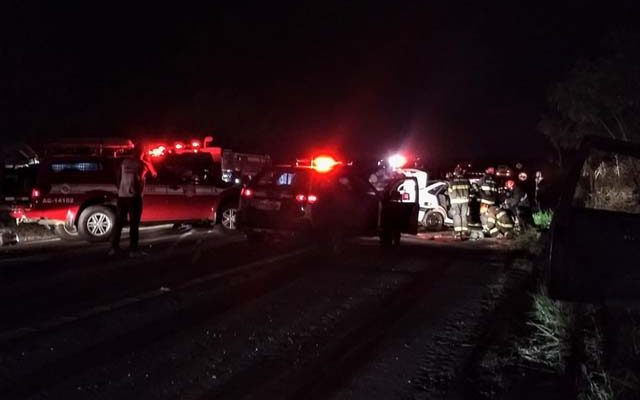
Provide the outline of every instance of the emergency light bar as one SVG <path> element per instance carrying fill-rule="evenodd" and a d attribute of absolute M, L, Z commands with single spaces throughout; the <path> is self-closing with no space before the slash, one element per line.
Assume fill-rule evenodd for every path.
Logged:
<path fill-rule="evenodd" d="M 152 145 L 150 149 L 146 152 L 152 157 L 158 158 L 164 156 L 169 153 L 177 153 L 190 152 L 197 153 L 203 149 L 203 143 L 199 140 L 193 139 L 189 141 L 179 141 L 175 142 L 172 146 L 163 144 Z M 211 143 L 212 139 L 209 135 L 204 142 L 205 146 Z"/>
<path fill-rule="evenodd" d="M 389 166 L 394 169 L 398 169 L 404 167 L 407 163 L 407 157 L 401 154 L 395 154 L 391 156 L 387 159 Z"/>

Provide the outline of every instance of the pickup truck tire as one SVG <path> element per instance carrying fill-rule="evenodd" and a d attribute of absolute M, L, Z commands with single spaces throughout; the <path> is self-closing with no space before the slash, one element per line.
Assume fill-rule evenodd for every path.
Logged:
<path fill-rule="evenodd" d="M 76 240 L 80 239 L 80 237 L 78 231 L 75 227 L 71 230 L 64 224 L 59 224 L 54 226 L 54 232 L 60 239 L 65 240 Z"/>
<path fill-rule="evenodd" d="M 81 238 L 90 242 L 101 242 L 108 241 L 112 234 L 114 229 L 116 216 L 114 211 L 108 207 L 100 205 L 86 207 L 80 215 L 78 222 L 78 230 Z"/>
<path fill-rule="evenodd" d="M 223 203 L 218 212 L 218 222 L 224 230 L 228 231 L 232 231 L 237 229 L 237 213 L 238 209 L 236 205 L 232 203 Z"/>

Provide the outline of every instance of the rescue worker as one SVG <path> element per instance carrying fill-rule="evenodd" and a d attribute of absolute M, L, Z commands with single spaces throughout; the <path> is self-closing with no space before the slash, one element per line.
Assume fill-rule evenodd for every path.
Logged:
<path fill-rule="evenodd" d="M 138 251 L 139 228 L 143 207 L 143 193 L 146 176 L 149 172 L 153 177 L 157 177 L 157 172 L 151 163 L 145 160 L 144 148 L 139 142 L 134 148 L 133 153 L 130 157 L 124 158 L 117 173 L 118 183 L 118 189 L 117 212 L 114 230 L 111 240 L 111 249 L 108 254 L 113 255 L 120 253 L 120 243 L 121 231 L 129 215 L 130 229 L 129 235 L 130 243 L 129 251 L 132 257 L 145 254 Z"/>
<path fill-rule="evenodd" d="M 508 196 L 505 201 L 506 207 L 512 214 L 517 216 L 521 231 L 525 231 L 530 228 L 533 224 L 531 206 L 531 202 L 528 194 L 524 187 L 524 183 L 527 178 L 525 173 L 519 173 L 519 183 L 512 180 L 507 181 Z"/>
<path fill-rule="evenodd" d="M 448 190 L 451 206 L 451 212 L 454 224 L 454 230 L 456 237 L 462 240 L 466 238 L 466 237 L 469 232 L 467 215 L 468 217 L 469 206 L 470 184 L 469 180 L 464 177 L 464 172 L 459 164 L 454 171 L 454 177 L 449 183 Z"/>
<path fill-rule="evenodd" d="M 500 232 L 500 230 L 497 225 L 497 216 L 501 211 L 499 207 L 495 206 L 489 206 L 485 214 L 486 232 L 484 231 L 485 237 L 489 237 L 496 238 Z"/>
<path fill-rule="evenodd" d="M 373 185 L 378 192 L 383 192 L 391 181 L 404 177 L 400 172 L 395 170 L 385 161 L 378 161 L 378 168 L 375 172 L 371 174 L 369 178 L 369 182 Z"/>
<path fill-rule="evenodd" d="M 508 210 L 502 209 L 498 209 L 497 213 L 495 217 L 496 224 L 494 229 L 497 229 L 498 233 L 502 234 L 504 238 L 512 238 L 514 234 L 514 229 L 515 225 L 512 216 Z"/>
<path fill-rule="evenodd" d="M 497 184 L 494 178 L 496 168 L 490 167 L 487 168 L 483 177 L 480 183 L 479 191 L 480 205 L 480 216 L 483 232 L 485 235 L 489 235 L 490 228 L 489 225 L 488 220 L 490 216 L 488 211 L 490 207 L 495 206 L 497 199 L 498 190 L 497 189 Z M 495 214 L 493 214 L 493 218 L 495 218 Z"/>

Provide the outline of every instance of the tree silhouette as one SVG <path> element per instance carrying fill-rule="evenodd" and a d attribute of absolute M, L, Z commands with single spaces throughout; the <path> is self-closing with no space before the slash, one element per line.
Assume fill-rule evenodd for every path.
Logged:
<path fill-rule="evenodd" d="M 547 137 L 556 149 L 561 161 L 563 149 L 575 148 L 584 135 L 598 135 L 626 141 L 640 141 L 640 62 L 639 35 L 627 32 L 617 32 L 610 36 L 609 45 L 612 51 L 608 56 L 592 61 L 581 61 L 571 70 L 566 81 L 556 84 L 552 89 L 548 99 L 552 111 L 543 116 L 537 128 Z"/>

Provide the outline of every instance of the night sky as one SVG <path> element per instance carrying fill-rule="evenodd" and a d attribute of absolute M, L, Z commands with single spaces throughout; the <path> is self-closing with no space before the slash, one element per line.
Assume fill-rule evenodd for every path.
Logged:
<path fill-rule="evenodd" d="M 535 127 L 546 106 L 545 98 L 550 85 L 562 79 L 577 59 L 599 55 L 605 34 L 615 27 L 633 24 L 640 14 L 633 1 L 543 3 L 510 1 L 415 2 L 323 2 L 308 4 L 236 1 L 202 6 L 179 1 L 165 7 L 161 2 L 136 5 L 107 2 L 79 2 L 73 5 L 14 1 L 0 10 L 2 42 L 0 50 L 0 130 L 3 142 L 25 137 L 35 141 L 45 136 L 202 136 L 212 133 L 218 143 L 240 149 L 268 151 L 278 155 L 299 154 L 321 147 L 335 147 L 352 156 L 381 155 L 390 149 L 405 148 L 432 158 L 542 154 L 544 141 Z"/>

